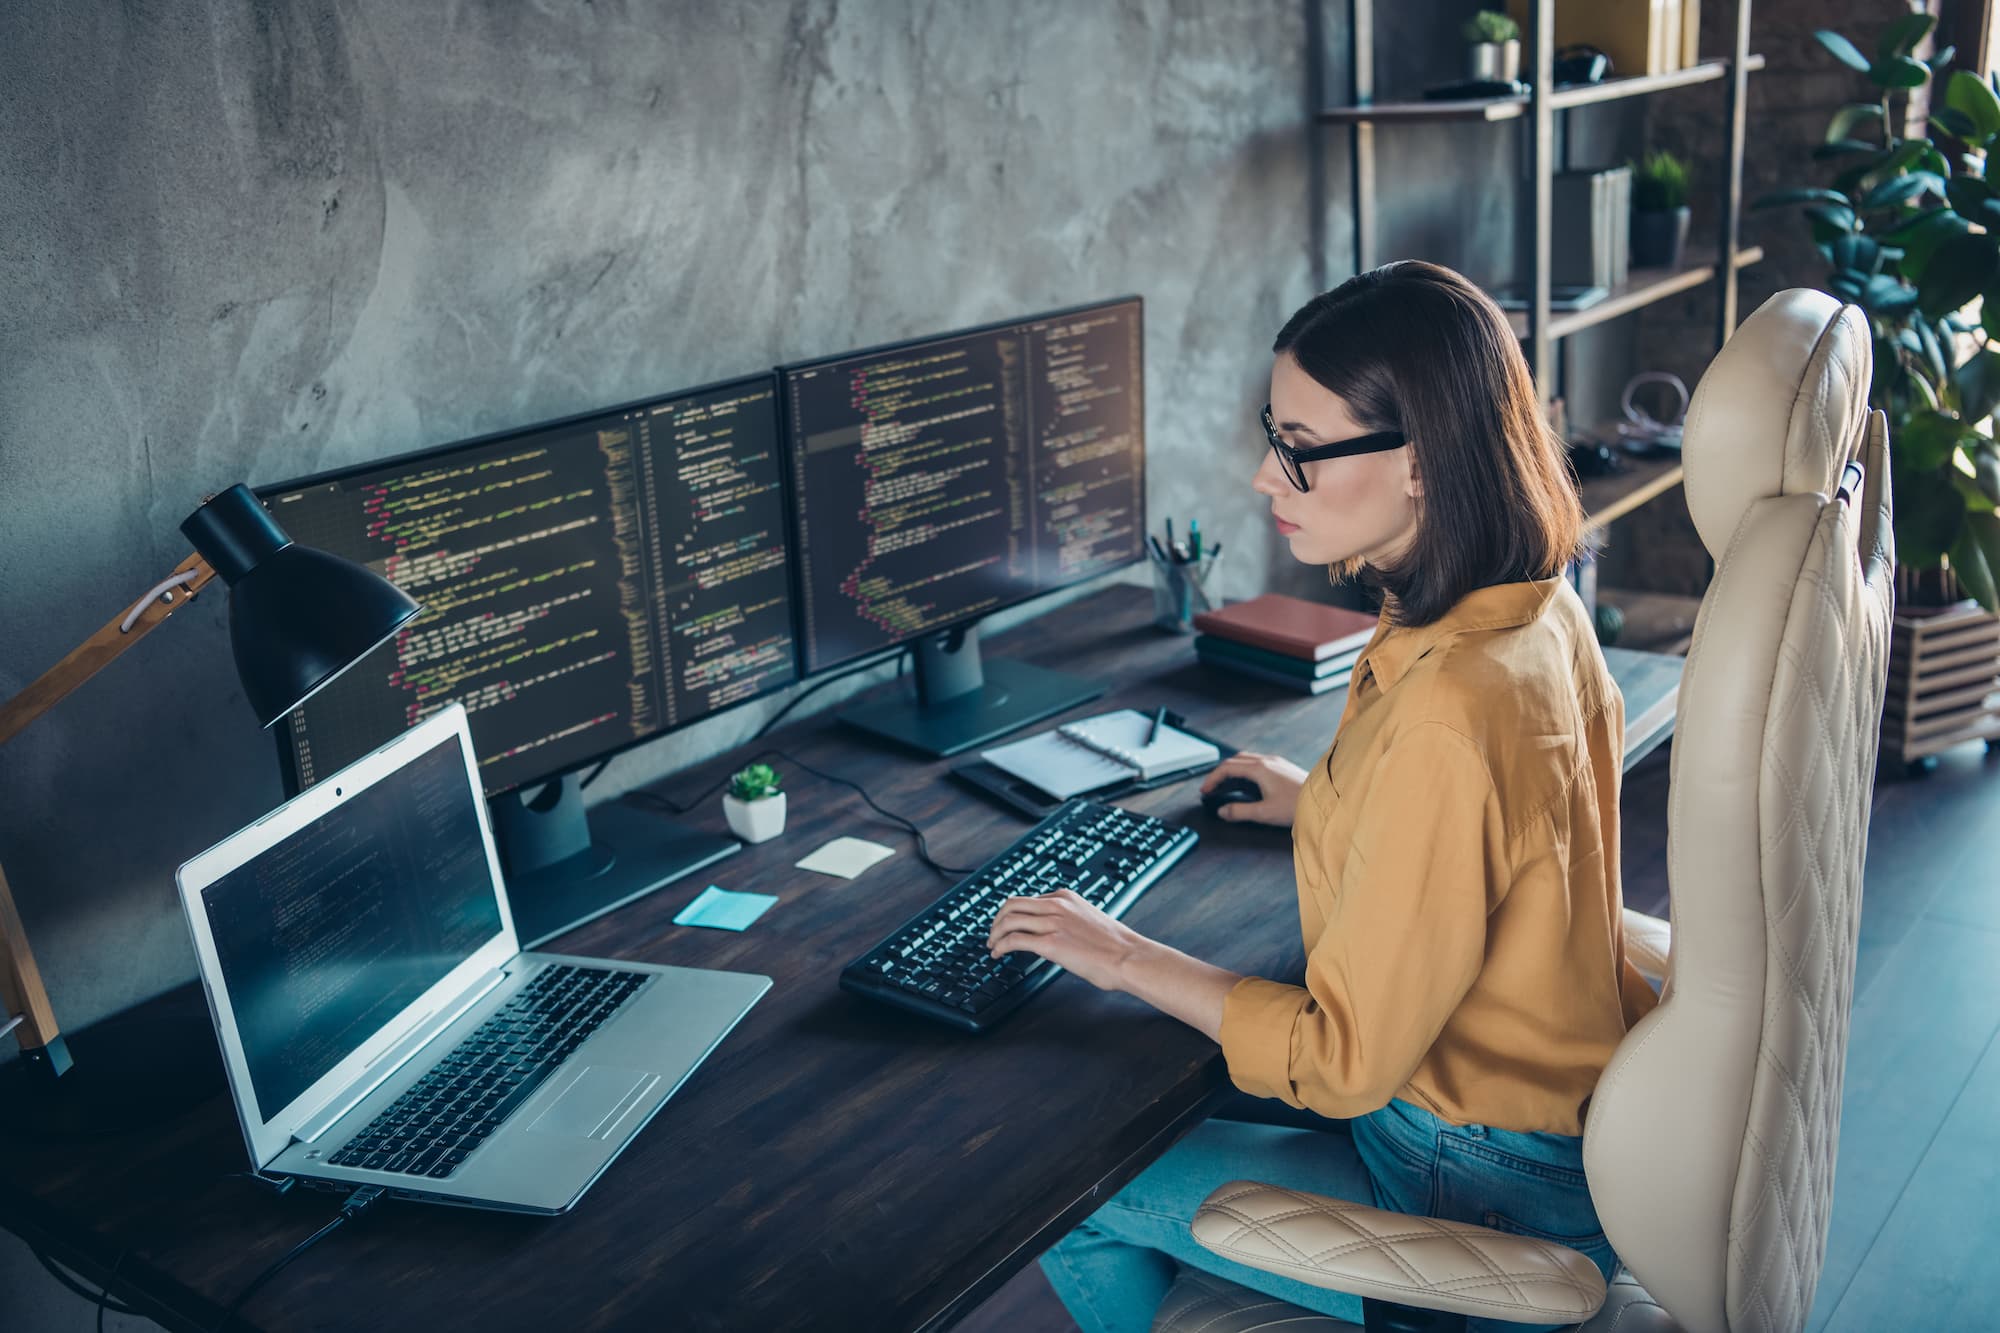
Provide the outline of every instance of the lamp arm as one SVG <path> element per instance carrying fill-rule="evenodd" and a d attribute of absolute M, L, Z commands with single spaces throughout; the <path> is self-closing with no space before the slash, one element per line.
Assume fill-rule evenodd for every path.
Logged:
<path fill-rule="evenodd" d="M 127 612 L 110 621 L 13 698 L 0 705 L 0 746 L 7 742 L 195 596 L 214 576 L 214 570 L 198 553 L 190 556 Z M 68 1058 L 53 1011 L 4 873 L 0 870 L 0 1034 L 14 1029 L 24 1052 L 45 1056 L 55 1074 L 68 1066 Z"/>
<path fill-rule="evenodd" d="M 192 598 L 215 576 L 212 568 L 198 553 L 188 556 L 167 579 L 161 581 L 130 612 L 114 618 L 0 708 L 0 746 L 4 744 L 116 658 Z M 174 595 L 177 588 L 185 588 L 185 596 Z"/>

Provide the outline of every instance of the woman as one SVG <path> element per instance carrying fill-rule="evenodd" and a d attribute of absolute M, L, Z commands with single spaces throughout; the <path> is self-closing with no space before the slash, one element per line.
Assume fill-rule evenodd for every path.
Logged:
<path fill-rule="evenodd" d="M 1302 1306 L 1360 1323 L 1360 1299 L 1231 1264 L 1194 1244 L 1187 1224 L 1208 1191 L 1239 1177 L 1557 1240 L 1585 1252 L 1609 1275 L 1616 1264 L 1584 1184 L 1580 1133 L 1592 1088 L 1625 1032 L 1655 1000 L 1623 955 L 1617 814 L 1624 713 L 1583 607 L 1561 575 L 1580 542 L 1581 514 L 1560 444 L 1546 426 L 1519 346 L 1497 306 L 1453 271 L 1408 261 L 1362 274 L 1303 306 L 1278 335 L 1264 424 L 1270 446 L 1252 480 L 1297 559 L 1377 582 L 1385 598 L 1379 626 L 1358 661 L 1335 742 L 1308 773 L 1278 756 L 1238 753 L 1206 778 L 1250 777 L 1262 799 L 1222 807 L 1222 817 L 1291 827 L 1307 965 L 1304 987 L 1238 976 L 1144 937 L 1069 893 L 1009 900 L 991 927 L 992 952 L 1033 951 L 1103 988 L 1126 991 L 1218 1040 L 1236 1087 L 1266 1108 L 1202 1124 L 1042 1258 L 1050 1282 L 1086 1333 L 1144 1330 L 1182 1262 Z"/>

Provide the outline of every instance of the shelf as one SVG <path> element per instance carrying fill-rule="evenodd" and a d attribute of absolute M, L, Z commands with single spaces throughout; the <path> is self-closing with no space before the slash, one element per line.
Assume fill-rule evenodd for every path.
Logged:
<path fill-rule="evenodd" d="M 1518 119 L 1527 113 L 1530 99 L 1526 94 L 1507 97 L 1468 100 L 1379 102 L 1366 105 L 1326 108 L 1317 113 L 1320 123 L 1335 124 L 1456 121 L 1471 120 L 1494 122 Z M 1665 74 L 1608 79 L 1600 83 L 1559 87 L 1550 97 L 1551 105 L 1558 110 L 1647 95 L 1719 80 L 1728 75 L 1730 62 L 1719 58 Z M 1753 72 L 1764 67 L 1764 56 L 1754 54 L 1746 61 L 1746 68 Z"/>
<path fill-rule="evenodd" d="M 1597 591 L 1598 604 L 1616 606 L 1625 616 L 1624 628 L 1614 646 L 1631 650 L 1684 655 L 1690 643 L 1701 600 L 1698 596 L 1601 587 Z"/>
<path fill-rule="evenodd" d="M 1682 482 L 1683 470 L 1678 458 L 1654 460 L 1628 459 L 1628 471 L 1581 481 L 1579 493 L 1585 515 L 1585 533 L 1600 529 Z"/>
<path fill-rule="evenodd" d="M 1675 269 L 1632 269 L 1626 282 L 1615 286 L 1604 300 L 1583 310 L 1551 312 L 1550 337 L 1560 339 L 1706 283 L 1716 276 L 1717 266 L 1710 253 L 1691 248 L 1683 264 Z M 1759 263 L 1765 255 L 1761 245 L 1738 249 L 1734 265 L 1738 270 Z M 1518 338 L 1528 337 L 1526 311 L 1508 311 L 1509 322 Z"/>

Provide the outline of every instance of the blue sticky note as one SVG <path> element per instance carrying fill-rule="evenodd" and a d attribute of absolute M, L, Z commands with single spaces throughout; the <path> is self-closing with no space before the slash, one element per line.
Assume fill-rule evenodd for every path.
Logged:
<path fill-rule="evenodd" d="M 676 924 L 742 931 L 757 920 L 779 900 L 775 895 L 728 891 L 711 884 L 673 919 Z"/>

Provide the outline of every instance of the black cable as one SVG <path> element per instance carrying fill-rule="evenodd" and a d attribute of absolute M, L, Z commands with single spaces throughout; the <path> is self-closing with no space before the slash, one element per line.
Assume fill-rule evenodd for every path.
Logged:
<path fill-rule="evenodd" d="M 370 1185 L 355 1189 L 342 1204 L 339 1213 L 252 1280 L 238 1295 L 210 1331 L 217 1333 L 232 1323 L 243 1306 L 254 1294 L 279 1274 L 282 1270 L 339 1227 L 368 1210 L 384 1193 L 383 1187 Z"/>
<path fill-rule="evenodd" d="M 929 851 L 925 835 L 918 825 L 906 817 L 889 810 L 877 803 L 861 785 L 849 779 L 819 770 L 782 751 L 770 751 L 787 762 L 822 779 L 851 788 L 876 812 L 908 829 L 915 837 L 919 859 L 943 875 L 961 877 L 971 874 L 975 868 L 963 868 L 946 865 L 936 860 Z"/>
<path fill-rule="evenodd" d="M 606 757 L 593 766 L 587 774 L 579 780 L 579 790 L 587 788 L 600 777 L 612 761 L 610 757 Z"/>
<path fill-rule="evenodd" d="M 875 659 L 848 667 L 821 678 L 796 695 L 761 725 L 750 739 L 760 739 L 770 731 L 798 704 L 825 686 L 845 677 L 886 664 L 886 659 Z M 909 648 L 896 649 L 897 674 L 900 679 L 905 659 L 909 656 Z"/>
<path fill-rule="evenodd" d="M 31 1247 L 31 1252 L 49 1274 L 64 1286 L 86 1301 L 96 1304 L 108 1294 L 108 1287 L 101 1291 L 93 1291 L 78 1278 L 59 1267 L 51 1257 L 40 1250 Z M 106 1301 L 113 1313 L 126 1314 L 139 1314 L 136 1308 L 120 1303 Z"/>
<path fill-rule="evenodd" d="M 928 866 L 944 875 L 962 877 L 972 873 L 972 869 L 949 866 L 938 861 L 931 855 L 924 831 L 911 820 L 878 804 L 861 785 L 849 779 L 822 771 L 779 749 L 766 748 L 750 756 L 747 763 L 769 758 L 778 758 L 814 776 L 852 789 L 877 813 L 908 830 L 915 838 L 918 858 Z M 687 815 L 731 780 L 725 776 L 680 805 L 650 790 L 628 792 L 624 799 L 663 810 L 676 816 Z"/>

